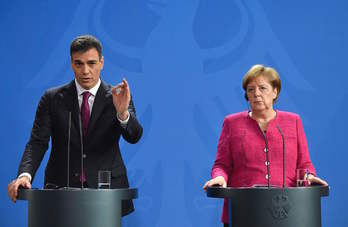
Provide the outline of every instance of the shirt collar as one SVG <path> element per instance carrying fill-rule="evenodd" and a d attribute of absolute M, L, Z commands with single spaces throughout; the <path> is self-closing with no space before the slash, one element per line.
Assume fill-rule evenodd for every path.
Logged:
<path fill-rule="evenodd" d="M 101 81 L 99 78 L 97 84 L 92 88 L 88 90 L 83 88 L 77 81 L 75 78 L 75 83 L 77 91 L 78 96 L 82 95 L 82 93 L 84 93 L 86 91 L 90 92 L 93 96 L 96 96 L 96 94 L 100 86 L 101 82 Z"/>

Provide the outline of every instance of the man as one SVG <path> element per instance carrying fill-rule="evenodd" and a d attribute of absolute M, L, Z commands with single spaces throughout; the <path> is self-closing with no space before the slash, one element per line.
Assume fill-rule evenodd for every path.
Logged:
<path fill-rule="evenodd" d="M 121 135 L 128 143 L 135 143 L 141 138 L 142 128 L 137 119 L 134 106 L 131 98 L 129 86 L 126 80 L 113 87 L 100 80 L 100 73 L 103 68 L 104 59 L 100 42 L 93 36 L 87 35 L 78 37 L 71 42 L 70 52 L 72 69 L 76 78 L 68 84 L 47 90 L 40 100 L 30 138 L 26 146 L 18 171 L 18 177 L 8 185 L 8 194 L 12 201 L 16 202 L 18 187 L 31 188 L 31 183 L 48 147 L 49 140 L 51 137 L 51 153 L 45 171 L 45 177 L 44 181 L 45 187 L 62 187 L 67 186 L 67 160 L 70 159 L 69 187 L 78 187 L 83 186 L 93 188 L 97 188 L 97 180 L 98 170 L 111 170 L 111 188 L 129 188 L 126 170 L 119 150 L 119 140 Z M 125 201 L 122 205 L 122 216 L 134 211 L 132 201 Z M 70 132 L 70 154 L 68 158 L 68 151 L 69 130 Z M 81 154 L 81 141 L 83 141 L 83 154 Z M 71 116 L 71 124 L 68 123 Z M 83 160 L 81 165 L 81 155 Z"/>

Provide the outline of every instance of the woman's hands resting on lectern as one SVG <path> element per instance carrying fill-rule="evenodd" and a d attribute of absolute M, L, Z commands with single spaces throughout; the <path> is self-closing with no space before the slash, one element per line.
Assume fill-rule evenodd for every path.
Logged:
<path fill-rule="evenodd" d="M 328 186 L 328 183 L 327 182 L 323 180 L 318 177 L 317 177 L 312 174 L 308 174 L 307 177 L 306 177 L 309 183 L 309 185 L 315 185 L 315 184 L 319 185 Z"/>
<path fill-rule="evenodd" d="M 203 188 L 206 192 L 206 188 L 208 187 L 215 186 L 213 185 L 217 186 L 217 185 L 225 188 L 226 186 L 227 188 L 227 184 L 224 178 L 225 177 L 219 176 L 216 177 L 208 181 L 204 184 Z"/>

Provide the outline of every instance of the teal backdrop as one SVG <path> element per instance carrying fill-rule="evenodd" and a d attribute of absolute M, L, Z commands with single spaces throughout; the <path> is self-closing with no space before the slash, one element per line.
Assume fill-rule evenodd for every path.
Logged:
<path fill-rule="evenodd" d="M 16 175 L 19 162 L 30 133 L 38 101 L 46 89 L 68 82 L 73 79 L 69 58 L 69 46 L 72 39 L 81 34 L 93 34 L 101 40 L 104 48 L 105 63 L 101 78 L 115 85 L 125 76 L 129 82 L 139 118 L 144 128 L 143 138 L 137 145 L 131 145 L 121 141 L 122 153 L 127 166 L 131 187 L 139 187 L 139 199 L 135 200 L 136 212 L 124 218 L 123 226 L 173 227 L 220 226 L 220 220 L 222 201 L 207 198 L 202 189 L 204 182 L 209 179 L 223 120 L 227 114 L 246 110 L 248 106 L 243 96 L 241 80 L 246 71 L 254 64 L 260 63 L 276 68 L 280 74 L 283 86 L 276 108 L 297 113 L 301 115 L 309 145 L 311 157 L 319 175 L 328 181 L 331 187 L 330 197 L 322 199 L 322 216 L 323 226 L 348 227 L 347 203 L 348 180 L 347 175 L 348 152 L 347 148 L 348 104 L 347 77 L 348 29 L 348 0 L 323 1 L 319 0 L 300 1 L 242 0 L 82 0 L 58 1 L 38 0 L 1 1 L 0 18 L 1 109 L 0 114 L 1 130 L 0 227 L 27 226 L 27 202 L 13 204 L 7 197 L 7 185 Z M 32 185 L 40 188 L 43 184 L 43 172 L 49 153 L 48 151 Z"/>

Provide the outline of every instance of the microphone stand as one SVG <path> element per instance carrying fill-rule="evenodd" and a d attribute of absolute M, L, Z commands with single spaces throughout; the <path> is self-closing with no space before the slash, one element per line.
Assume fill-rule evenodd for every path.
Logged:
<path fill-rule="evenodd" d="M 70 186 L 70 148 L 71 132 L 71 112 L 69 112 L 68 125 L 68 139 L 67 156 L 67 188 L 71 187 Z"/>
<path fill-rule="evenodd" d="M 285 188 L 285 141 L 284 136 L 279 126 L 277 124 L 276 126 L 281 136 L 282 140 L 283 147 L 282 152 L 283 158 L 282 156 L 283 160 L 283 188 Z"/>
<path fill-rule="evenodd" d="M 82 174 L 84 173 L 83 153 L 84 149 L 83 142 L 83 132 L 82 127 L 81 112 L 79 115 L 79 124 L 80 138 L 81 154 L 81 173 L 80 177 L 81 185 L 81 189 L 84 189 Z"/>

